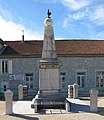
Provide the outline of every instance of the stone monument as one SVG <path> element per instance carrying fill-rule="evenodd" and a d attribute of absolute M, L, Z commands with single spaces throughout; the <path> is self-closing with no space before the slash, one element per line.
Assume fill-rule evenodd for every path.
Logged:
<path fill-rule="evenodd" d="M 65 106 L 65 99 L 62 95 L 60 89 L 60 80 L 59 82 L 60 76 L 59 70 L 60 68 L 60 62 L 57 57 L 55 44 L 54 33 L 53 26 L 53 22 L 50 16 L 51 14 L 51 13 L 48 8 L 48 16 L 45 20 L 44 22 L 45 26 L 44 35 L 43 48 L 42 53 L 42 57 L 39 61 L 39 85 L 38 98 L 36 97 L 32 100 L 32 104 L 31 107 L 33 107 L 37 104 L 38 107 L 36 108 L 53 108 L 57 106 L 60 107 Z M 35 105 L 34 104 L 35 102 Z"/>
<path fill-rule="evenodd" d="M 53 92 L 53 91 L 56 92 L 54 91 L 58 92 L 60 88 L 59 81 L 59 73 L 60 63 L 57 57 L 55 45 L 54 34 L 53 25 L 52 27 L 53 23 L 53 22 L 50 16 L 49 16 L 51 12 L 50 13 L 48 9 L 48 18 L 45 19 L 44 24 L 45 24 L 44 39 L 43 46 L 42 57 L 39 62 L 39 90 L 43 92 L 47 91 L 50 92 L 48 91 Z"/>

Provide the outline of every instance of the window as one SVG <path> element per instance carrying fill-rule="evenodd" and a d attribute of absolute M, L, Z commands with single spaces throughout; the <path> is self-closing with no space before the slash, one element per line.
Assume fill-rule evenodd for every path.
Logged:
<path fill-rule="evenodd" d="M 96 87 L 103 87 L 104 85 L 104 71 L 97 71 L 96 74 Z"/>
<path fill-rule="evenodd" d="M 2 74 L 9 73 L 7 74 L 12 74 L 12 60 L 2 60 L 1 63 L 1 72 Z"/>
<path fill-rule="evenodd" d="M 2 61 L 1 65 L 2 69 L 2 73 L 8 73 L 8 61 Z"/>
<path fill-rule="evenodd" d="M 66 86 L 65 73 L 64 71 L 64 73 L 60 73 L 61 81 L 61 88 L 65 88 Z"/>
<path fill-rule="evenodd" d="M 31 87 L 32 89 L 33 87 L 33 74 L 28 74 L 24 75 L 26 76 L 26 84 L 30 90 Z"/>
<path fill-rule="evenodd" d="M 85 83 L 86 79 L 85 81 L 86 77 L 86 72 L 77 72 L 77 83 L 79 86 L 80 87 L 84 88 L 85 87 Z"/>
<path fill-rule="evenodd" d="M 4 85 L 4 93 L 6 91 L 7 87 L 8 86 Z"/>

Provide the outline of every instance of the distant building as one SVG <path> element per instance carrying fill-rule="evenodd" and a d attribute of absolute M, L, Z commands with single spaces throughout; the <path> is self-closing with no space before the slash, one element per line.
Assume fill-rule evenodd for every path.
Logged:
<path fill-rule="evenodd" d="M 67 85 L 77 83 L 79 86 L 79 91 L 83 91 L 85 95 L 86 94 L 88 93 L 90 88 L 95 87 L 97 87 L 102 93 L 104 90 L 104 41 L 102 40 L 56 40 L 56 48 L 59 60 L 63 63 L 60 69 L 60 75 L 61 91 L 67 93 Z M 31 41 L 4 41 L 0 38 L 0 93 L 4 93 L 4 91 L 8 88 L 9 88 L 13 91 L 17 91 L 19 83 L 20 84 L 27 85 L 28 87 L 28 93 L 29 95 L 33 94 L 35 96 L 38 90 L 39 82 L 39 59 L 41 58 L 43 43 L 43 41 L 39 41 L 35 40 Z"/>

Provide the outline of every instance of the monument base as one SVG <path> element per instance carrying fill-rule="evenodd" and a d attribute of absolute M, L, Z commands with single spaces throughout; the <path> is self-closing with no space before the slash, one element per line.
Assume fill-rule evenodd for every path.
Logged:
<path fill-rule="evenodd" d="M 33 108 L 37 107 L 37 111 L 40 109 L 65 109 L 65 99 L 67 99 L 63 96 L 59 90 L 44 90 L 42 91 L 43 90 L 39 91 L 37 95 L 36 94 L 35 98 L 33 98 L 31 106 L 31 108 Z"/>

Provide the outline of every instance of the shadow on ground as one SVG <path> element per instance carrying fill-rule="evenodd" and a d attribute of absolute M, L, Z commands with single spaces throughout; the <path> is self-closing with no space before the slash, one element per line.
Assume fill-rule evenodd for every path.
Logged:
<path fill-rule="evenodd" d="M 90 106 L 88 105 L 83 105 L 75 104 L 71 104 L 71 111 L 69 112 L 75 113 L 84 112 L 91 113 L 90 110 Z M 95 114 L 98 114 L 104 116 L 104 107 L 98 107 L 98 112 L 95 112 Z"/>
<path fill-rule="evenodd" d="M 10 116 L 19 118 L 29 120 L 39 120 L 39 118 L 34 117 L 27 115 L 29 116 L 25 115 L 17 114 L 11 114 L 13 115 L 8 115 Z"/>
<path fill-rule="evenodd" d="M 104 107 L 98 107 L 98 114 L 102 115 L 103 117 L 104 115 Z"/>

